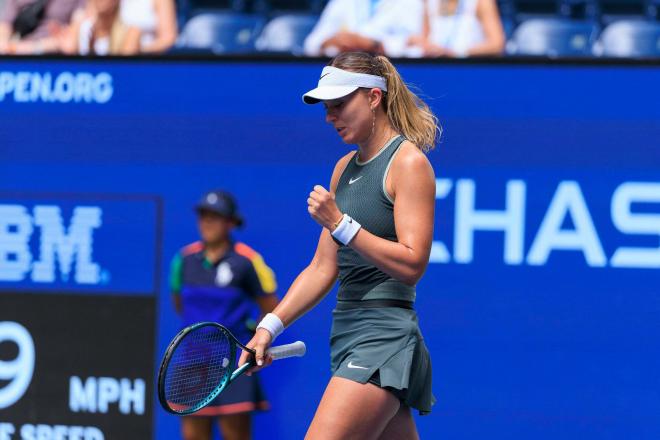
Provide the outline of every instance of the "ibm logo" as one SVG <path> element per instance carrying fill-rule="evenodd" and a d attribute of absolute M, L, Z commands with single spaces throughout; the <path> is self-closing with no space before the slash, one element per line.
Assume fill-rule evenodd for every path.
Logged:
<path fill-rule="evenodd" d="M 102 272 L 98 264 L 93 261 L 93 232 L 102 225 L 102 211 L 99 207 L 89 206 L 76 206 L 66 229 L 60 208 L 52 205 L 35 205 L 31 214 L 26 206 L 11 204 L 0 204 L 0 281 L 22 281 L 27 279 L 39 283 L 52 283 L 60 280 L 68 283 L 72 276 L 75 283 L 82 284 L 99 284 L 102 280 Z M 30 244 L 33 234 L 38 228 L 39 239 L 35 254 L 32 253 Z"/>

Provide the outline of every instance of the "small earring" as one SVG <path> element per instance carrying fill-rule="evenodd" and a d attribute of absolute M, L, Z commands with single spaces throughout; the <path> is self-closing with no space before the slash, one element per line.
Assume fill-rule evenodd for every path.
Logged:
<path fill-rule="evenodd" d="M 372 129 L 370 137 L 374 134 L 375 128 L 376 117 L 375 112 L 375 108 L 372 108 L 372 112 L 373 116 L 372 121 Z"/>

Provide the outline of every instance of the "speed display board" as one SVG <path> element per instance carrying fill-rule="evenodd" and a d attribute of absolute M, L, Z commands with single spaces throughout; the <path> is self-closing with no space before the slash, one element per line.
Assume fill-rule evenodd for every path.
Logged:
<path fill-rule="evenodd" d="M 110 196 L 24 196 L 8 195 L 0 200 L 0 263 L 0 439 L 56 440 L 152 439 L 153 388 L 156 306 L 154 274 L 159 227 L 159 207 L 157 199 L 145 198 L 121 199 Z"/>

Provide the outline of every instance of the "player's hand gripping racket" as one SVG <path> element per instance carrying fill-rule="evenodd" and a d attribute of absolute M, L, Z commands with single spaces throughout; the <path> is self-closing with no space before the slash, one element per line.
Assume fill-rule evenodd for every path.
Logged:
<path fill-rule="evenodd" d="M 254 350 L 248 348 L 236 339 L 226 327 L 212 322 L 202 322 L 187 327 L 177 334 L 168 347 L 160 366 L 158 381 L 158 394 L 159 400 L 164 409 L 175 414 L 184 415 L 194 413 L 209 404 L 234 380 L 254 365 Z M 306 350 L 305 344 L 299 341 L 294 343 L 270 348 L 267 352 L 274 360 L 304 355 Z M 237 346 L 253 354 L 248 362 L 237 368 Z"/>

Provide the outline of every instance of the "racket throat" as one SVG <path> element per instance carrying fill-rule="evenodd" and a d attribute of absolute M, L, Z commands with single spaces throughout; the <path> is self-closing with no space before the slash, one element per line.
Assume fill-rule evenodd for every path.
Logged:
<path fill-rule="evenodd" d="M 253 362 L 247 362 L 235 370 L 231 375 L 229 381 L 230 382 L 234 380 L 239 376 L 245 372 L 247 370 L 253 366 Z"/>

